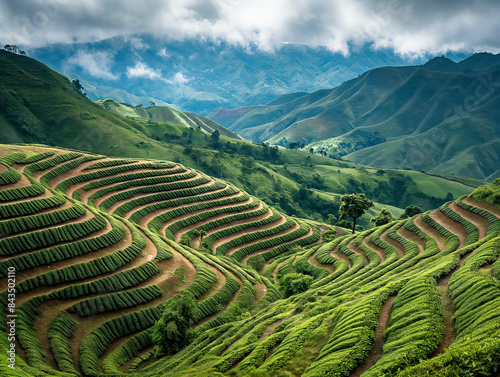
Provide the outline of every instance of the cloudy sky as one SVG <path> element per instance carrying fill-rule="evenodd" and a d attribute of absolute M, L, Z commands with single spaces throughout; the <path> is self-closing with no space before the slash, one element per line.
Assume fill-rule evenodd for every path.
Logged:
<path fill-rule="evenodd" d="M 500 52 L 500 0 L 393 0 L 381 1 L 359 0 L 120 0 L 4 0 L 0 2 L 0 42 L 17 44 L 27 49 L 54 43 L 90 42 L 117 36 L 127 36 L 140 33 L 148 33 L 171 40 L 180 40 L 188 38 L 202 38 L 214 40 L 222 40 L 241 45 L 253 44 L 264 50 L 273 50 L 285 43 L 296 43 L 325 46 L 329 49 L 347 54 L 351 45 L 374 42 L 376 46 L 393 48 L 397 53 L 413 55 L 451 51 L 485 51 Z"/>

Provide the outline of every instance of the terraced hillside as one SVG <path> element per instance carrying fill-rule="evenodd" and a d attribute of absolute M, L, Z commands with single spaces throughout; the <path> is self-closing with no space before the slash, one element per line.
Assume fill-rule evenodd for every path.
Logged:
<path fill-rule="evenodd" d="M 31 366 L 26 371 L 33 374 L 36 369 L 50 375 L 79 374 L 94 375 L 103 370 L 110 373 L 119 372 L 122 365 L 140 351 L 152 349 L 150 334 L 153 324 L 160 318 L 165 301 L 182 291 L 191 291 L 199 301 L 200 312 L 197 324 L 210 329 L 224 322 L 218 314 L 231 316 L 255 303 L 263 305 L 281 297 L 273 285 L 254 270 L 236 263 L 257 256 L 266 260 L 285 253 L 295 245 L 307 245 L 320 240 L 319 227 L 283 215 L 264 203 L 231 185 L 179 164 L 167 162 L 115 159 L 58 149 L 15 147 L 5 147 L 0 156 L 1 209 L 0 232 L 1 303 L 3 313 L 9 304 L 7 279 L 16 277 L 15 311 L 17 318 L 15 330 L 19 354 Z M 206 237 L 197 236 L 202 230 Z"/>
<path fill-rule="evenodd" d="M 109 158 L 58 149 L 38 147 L 5 146 L 0 149 L 0 303 L 3 312 L 11 308 L 15 314 L 16 370 L 10 369 L 6 358 L 0 358 L 0 374 L 10 376 L 114 376 L 126 374 L 145 376 L 374 376 L 389 375 L 410 376 L 428 372 L 432 375 L 494 375 L 500 366 L 500 181 L 430 212 L 351 235 L 344 235 L 321 245 L 318 225 L 287 217 L 228 183 L 172 162 Z M 169 299 L 187 290 L 199 301 L 194 341 L 179 353 L 154 362 L 152 330 Z M 278 288 L 284 277 L 293 272 L 312 276 L 313 282 L 305 293 L 283 298 Z M 9 354 L 8 336 L 1 336 L 0 351 Z M 16 278 L 15 302 L 8 293 L 10 279 Z M 0 331 L 12 332 L 6 316 L 0 323 Z"/>

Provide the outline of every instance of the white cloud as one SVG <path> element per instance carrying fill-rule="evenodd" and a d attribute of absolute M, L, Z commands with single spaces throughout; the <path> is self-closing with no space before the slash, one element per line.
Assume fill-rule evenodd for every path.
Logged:
<path fill-rule="evenodd" d="M 166 48 L 162 48 L 158 53 L 159 56 L 165 57 L 169 57 L 171 56 L 170 53 L 167 52 Z"/>
<path fill-rule="evenodd" d="M 5 43 L 16 43 L 28 48 L 57 42 L 70 43 L 75 39 L 81 42 L 94 41 L 113 37 L 149 33 L 171 40 L 182 40 L 188 38 L 200 38 L 226 41 L 244 46 L 255 45 L 264 50 L 271 50 L 280 46 L 285 42 L 327 46 L 330 50 L 348 53 L 350 46 L 374 41 L 375 46 L 394 48 L 399 54 L 415 54 L 453 50 L 500 50 L 500 22 L 500 3 L 496 0 L 388 0 L 384 1 L 356 0 L 173 0 L 124 0 L 117 2 L 94 0 L 52 0 L 45 3 L 38 0 L 0 1 L 0 39 Z M 136 41 L 138 48 L 142 48 L 140 41 Z"/>
<path fill-rule="evenodd" d="M 104 52 L 97 52 L 93 53 L 81 50 L 80 49 L 77 53 L 68 58 L 64 65 L 64 72 L 70 72 L 75 67 L 79 67 L 95 78 L 116 80 L 118 77 L 111 72 L 111 68 L 114 63 L 113 59 L 110 53 Z"/>
<path fill-rule="evenodd" d="M 180 85 L 184 85 L 188 83 L 191 80 L 187 78 L 180 72 L 177 72 L 172 80 L 175 83 Z"/>
<path fill-rule="evenodd" d="M 126 73 L 129 78 L 137 78 L 139 77 L 152 79 L 156 79 L 161 77 L 161 71 L 156 71 L 146 65 L 145 63 L 141 62 L 137 62 L 135 66 L 133 67 L 127 67 L 127 73 Z"/>

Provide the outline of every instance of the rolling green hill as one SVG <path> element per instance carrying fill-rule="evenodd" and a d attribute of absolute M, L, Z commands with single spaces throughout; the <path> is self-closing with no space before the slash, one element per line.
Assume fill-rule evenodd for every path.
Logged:
<path fill-rule="evenodd" d="M 108 110 L 127 117 L 139 117 L 153 122 L 157 122 L 178 124 L 187 127 L 200 129 L 211 134 L 217 129 L 221 135 L 236 139 L 241 139 L 241 137 L 218 124 L 210 119 L 188 112 L 183 112 L 167 106 L 151 106 L 149 107 L 137 106 L 121 103 L 111 99 L 102 99 L 95 102 Z"/>
<path fill-rule="evenodd" d="M 119 157 L 162 159 L 179 162 L 228 181 L 254 195 L 287 214 L 325 222 L 330 214 L 336 214 L 340 205 L 340 194 L 365 191 L 377 204 L 369 215 L 373 215 L 384 206 L 391 206 L 394 216 L 398 217 L 407 205 L 414 204 L 429 210 L 452 198 L 457 198 L 481 184 L 482 181 L 453 179 L 402 170 L 381 171 L 363 168 L 357 165 L 303 152 L 272 148 L 266 145 L 258 145 L 222 136 L 217 143 L 206 132 L 183 125 L 163 123 L 162 119 L 169 121 L 176 114 L 187 123 L 205 119 L 186 113 L 179 113 L 166 107 L 132 108 L 113 101 L 104 101 L 115 113 L 92 102 L 74 90 L 70 81 L 33 59 L 0 51 L 0 73 L 2 80 L 0 87 L 0 136 L 3 143 L 39 143 Z M 368 216 L 359 223 L 363 227 L 370 227 Z M 150 121 L 148 113 L 159 120 Z M 206 121 L 210 128 L 214 125 Z"/>
<path fill-rule="evenodd" d="M 119 158 L 38 146 L 0 145 L 0 353 L 0 371 L 4 377 L 117 377 L 293 376 L 316 377 L 353 376 L 496 376 L 500 364 L 500 180 L 425 213 L 351 235 L 336 227 L 334 240 L 322 240 L 323 225 L 285 215 L 233 185 L 176 162 Z M 189 318 L 190 335 L 178 349 L 174 349 L 180 325 Z M 185 300 L 191 300 L 192 312 L 179 313 Z M 156 346 L 160 341 L 168 355 L 162 357 Z M 164 341 L 157 334 L 171 334 Z M 9 291 L 15 284 L 15 296 Z"/>
<path fill-rule="evenodd" d="M 308 94 L 282 97 L 266 105 L 232 111 L 226 109 L 213 112 L 210 117 L 246 138 L 258 142 L 268 142 L 289 147 L 293 142 L 303 145 L 306 150 L 323 151 L 355 162 L 385 168 L 406 168 L 492 180 L 500 175 L 499 157 L 500 141 L 500 98 L 498 89 L 500 74 L 500 56 L 481 52 L 457 64 L 443 57 L 433 59 L 422 66 L 406 67 L 385 67 L 372 70 L 331 90 L 324 90 Z"/>

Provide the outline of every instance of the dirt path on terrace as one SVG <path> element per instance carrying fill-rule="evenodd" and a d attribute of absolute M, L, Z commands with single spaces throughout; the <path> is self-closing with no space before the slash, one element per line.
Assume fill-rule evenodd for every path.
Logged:
<path fill-rule="evenodd" d="M 262 241 L 273 239 L 292 232 L 299 229 L 300 228 L 300 224 L 296 221 L 295 221 L 294 225 L 288 228 L 276 233 L 272 234 L 268 236 L 262 237 L 252 241 L 243 243 L 239 245 L 233 247 L 229 249 L 225 255 L 230 256 L 235 252 L 240 249 L 244 247 L 253 245 Z M 271 247 L 271 249 L 276 247 L 280 245 L 278 245 L 274 247 Z"/>
<path fill-rule="evenodd" d="M 272 334 L 276 326 L 280 324 L 285 319 L 281 319 L 273 323 L 266 328 L 262 334 L 258 339 L 258 341 L 261 341 L 265 339 L 270 335 Z"/>
<path fill-rule="evenodd" d="M 171 210 L 174 208 L 179 208 L 180 206 L 175 207 L 167 207 L 155 210 L 150 212 L 139 219 L 138 224 L 147 228 L 147 224 L 154 218 L 160 214 Z M 157 201 L 134 207 L 132 210 L 125 213 L 124 216 L 128 220 L 134 213 L 139 211 L 142 209 L 163 201 Z M 208 182 L 204 183 L 195 187 L 200 187 L 205 186 L 212 185 L 216 182 L 212 180 Z M 179 189 L 175 190 L 172 190 L 169 192 L 176 193 L 181 191 L 185 189 Z M 168 200 L 174 200 L 180 198 L 180 196 L 176 196 Z M 217 190 L 213 190 L 206 193 L 215 192 Z M 227 186 L 222 189 L 223 190 L 227 188 Z M 185 206 L 189 205 L 189 203 L 184 205 Z M 159 193 L 154 193 L 153 195 Z"/>
<path fill-rule="evenodd" d="M 46 249 L 50 249 L 57 246 L 61 246 L 70 244 L 74 242 L 90 238 L 93 238 L 108 232 L 111 230 L 111 226 L 108 220 L 105 217 L 106 225 L 102 228 L 85 235 L 73 241 L 65 242 L 57 242 L 53 244 L 49 245 L 45 247 L 41 247 L 34 249 L 13 254 L 8 256 L 4 255 L 0 255 L 0 261 L 4 261 L 14 257 L 30 254 Z M 50 228 L 59 228 L 65 225 L 72 223 L 80 223 L 89 219 L 95 216 L 93 213 L 87 210 L 85 215 L 79 218 L 78 221 L 74 221 L 68 222 L 64 224 L 52 227 Z M 36 232 L 39 230 L 31 230 L 33 231 L 24 232 L 8 238 L 14 237 Z"/>
<path fill-rule="evenodd" d="M 312 265 L 324 268 L 331 274 L 336 270 L 334 266 L 330 264 L 324 264 L 318 261 L 315 256 L 316 256 L 317 250 L 313 253 L 312 253 L 308 259 L 308 263 Z"/>
<path fill-rule="evenodd" d="M 233 221 L 229 223 L 220 225 L 207 231 L 207 237 L 221 230 L 233 227 L 240 225 L 264 220 L 272 216 L 272 210 L 268 208 L 268 211 L 262 215 L 254 216 L 239 220 Z M 191 240 L 191 247 L 196 248 L 194 249 L 199 249 L 200 245 L 200 241 L 199 236 Z M 265 229 L 264 225 L 257 226 L 246 228 L 249 229 Z M 213 242 L 217 242 L 217 240 Z"/>
<path fill-rule="evenodd" d="M 162 182 L 154 184 L 144 184 L 136 186 L 132 186 L 126 189 L 121 190 L 113 191 L 96 199 L 93 203 L 99 203 L 99 205 L 105 200 L 110 197 L 119 193 L 123 192 L 132 191 L 138 188 L 145 187 L 152 187 L 152 188 L 172 183 L 193 181 L 202 177 L 202 173 L 201 175 L 198 171 L 194 176 L 187 178 L 179 179 L 174 181 L 168 182 Z M 143 192 L 135 193 L 132 197 L 125 199 L 116 201 L 107 209 L 108 213 L 114 213 L 118 207 L 127 202 L 141 198 L 151 196 L 162 192 L 167 191 L 162 189 L 155 192 Z M 215 180 L 211 179 L 204 184 L 207 185 L 215 183 Z M 181 173 L 176 175 L 184 174 L 186 173 Z M 174 192 L 178 190 L 176 190 L 170 190 Z M 126 182 L 132 182 L 131 180 Z"/>
<path fill-rule="evenodd" d="M 472 197 L 468 197 L 463 200 L 465 204 L 482 209 L 491 213 L 500 219 L 500 209 L 493 205 L 489 203 L 485 202 L 475 202 L 473 198 Z"/>
<path fill-rule="evenodd" d="M 437 230 L 422 219 L 422 216 L 417 216 L 414 220 L 414 224 L 421 230 L 428 235 L 436 240 L 439 250 L 443 250 L 446 245 L 446 238 L 440 234 Z"/>
<path fill-rule="evenodd" d="M 148 178 L 146 177 L 131 179 L 127 179 L 126 176 L 132 174 L 152 171 L 157 170 L 164 172 L 178 168 L 181 166 L 177 165 L 170 169 L 152 169 L 144 168 L 125 171 L 121 172 L 101 178 L 90 179 L 82 183 L 77 183 L 73 185 L 68 188 L 68 194 L 72 194 L 76 191 L 79 193 L 82 200 L 83 201 L 87 202 L 89 197 L 94 193 L 100 190 L 115 186 L 124 182 L 136 182 L 143 179 Z M 115 177 L 123 177 L 119 181 L 100 186 L 89 190 L 84 190 L 83 187 L 88 184 L 93 182 L 98 181 L 109 178 L 113 178 Z M 110 194 L 109 192 L 106 196 L 111 196 L 112 194 L 128 190 L 135 187 L 139 187 L 143 185 L 136 185 L 126 189 L 114 191 Z M 178 173 L 176 174 L 185 174 L 188 170 Z M 150 185 L 152 186 L 167 183 L 163 182 L 161 183 Z M 150 178 L 156 178 L 162 176 L 160 175 Z M 100 202 L 100 197 L 95 200 Z"/>
<path fill-rule="evenodd" d="M 44 190 L 42 194 L 21 199 L 10 200 L 5 202 L 2 202 L 2 205 L 6 205 L 22 203 L 31 201 L 35 199 L 43 199 L 55 196 L 49 190 L 42 186 Z"/>
<path fill-rule="evenodd" d="M 452 319 L 453 311 L 453 302 L 450 296 L 450 293 L 448 288 L 448 284 L 451 277 L 465 262 L 466 258 L 471 254 L 469 253 L 461 257 L 460 261 L 457 267 L 456 267 L 445 276 L 438 279 L 437 284 L 437 288 L 441 296 L 443 302 L 444 312 L 444 332 L 443 337 L 435 352 L 431 356 L 431 358 L 435 357 L 441 354 L 453 343 L 454 339 L 454 327 Z"/>
<path fill-rule="evenodd" d="M 369 262 L 365 252 L 354 243 L 355 242 L 355 238 L 353 238 L 346 246 L 346 247 L 357 255 L 362 256 L 364 259 L 364 266 L 367 266 Z"/>
<path fill-rule="evenodd" d="M 155 347 L 156 346 L 152 345 L 145 348 L 141 349 L 137 356 L 133 357 L 122 365 L 119 369 L 124 373 L 128 373 L 129 369 L 131 365 L 135 359 L 144 355 L 152 351 Z M 136 370 L 137 371 L 151 364 L 155 359 L 153 355 L 150 358 L 140 363 Z"/>
<path fill-rule="evenodd" d="M 378 319 L 377 324 L 377 328 L 375 332 L 375 340 L 371 350 L 367 358 L 360 366 L 356 368 L 354 372 L 349 376 L 353 377 L 359 377 L 361 374 L 369 369 L 379 360 L 383 353 L 384 338 L 383 334 L 386 329 L 390 319 L 390 312 L 392 305 L 392 303 L 396 296 L 390 296 L 387 300 L 382 306 Z"/>
<path fill-rule="evenodd" d="M 186 196 L 177 196 L 170 199 L 157 200 L 149 202 L 145 204 L 136 206 L 130 210 L 124 213 L 123 217 L 128 219 L 136 212 L 138 212 L 145 208 L 156 204 L 189 197 L 190 198 L 197 198 L 205 195 L 223 192 L 223 191 L 228 189 L 229 184 L 224 187 L 219 189 L 212 190 L 198 194 Z M 156 212 L 167 211 L 173 209 L 181 208 L 187 206 L 206 201 L 204 200 L 196 200 L 188 203 L 175 206 L 164 207 L 164 208 L 154 211 Z M 159 192 L 151 194 L 141 194 L 135 195 L 130 199 L 124 202 L 136 199 L 142 197 L 146 197 L 155 195 L 159 194 Z M 213 179 L 205 183 L 197 186 L 196 188 L 213 185 L 217 182 Z M 180 189 L 178 190 L 174 190 L 168 191 L 174 193 L 184 190 Z M 216 198 L 211 200 L 221 199 L 229 196 L 230 195 L 226 195 L 227 196 Z M 153 212 L 150 212 L 142 218 L 139 221 L 148 216 Z M 120 207 L 118 206 L 115 210 Z M 120 204 L 123 205 L 124 203 Z"/>
<path fill-rule="evenodd" d="M 198 227 L 214 221 L 214 220 L 230 216 L 236 214 L 233 212 L 228 213 L 230 214 L 225 213 L 223 214 L 227 216 L 224 216 L 219 217 L 219 215 L 213 216 L 207 219 L 186 226 L 175 232 L 175 236 L 176 242 L 180 242 L 182 235 Z M 250 199 L 242 202 L 238 202 L 238 205 L 226 205 L 222 206 L 212 207 L 203 212 L 208 212 L 218 208 L 236 207 L 243 204 L 251 203 Z M 252 208 L 253 211 L 260 209 L 262 209 L 263 205 L 260 201 L 257 206 Z M 229 196 L 219 199 L 219 200 L 233 197 L 241 195 L 233 195 Z M 210 200 L 205 202 L 211 202 Z M 237 213 L 241 213 L 244 211 L 242 211 Z M 252 212 L 251 210 L 247 212 Z M 216 200 L 213 201 L 216 202 Z"/>
<path fill-rule="evenodd" d="M 99 159 L 88 161 L 82 163 L 70 170 L 56 176 L 49 180 L 49 186 L 54 189 L 56 188 L 58 184 L 74 176 L 84 174 L 91 173 L 95 171 L 103 170 L 107 170 L 114 167 L 95 169 L 86 171 L 82 171 L 87 167 L 97 163 L 106 161 L 117 160 L 112 158 L 102 158 L 104 159 Z M 62 163 L 57 165 L 52 168 L 47 169 L 46 173 L 47 172 L 55 168 L 68 162 L 73 161 L 71 160 Z"/>
<path fill-rule="evenodd" d="M 338 244 L 330 253 L 330 255 L 336 259 L 342 260 L 348 263 L 349 268 L 353 267 L 352 266 L 351 260 L 348 258 L 350 257 L 340 251 Z"/>
<path fill-rule="evenodd" d="M 17 188 L 31 186 L 32 183 L 30 181 L 26 175 L 24 175 L 22 171 L 16 170 L 17 171 L 21 174 L 21 177 L 17 182 L 1 185 L 0 186 L 1 191 L 6 190 Z M 8 170 L 4 165 L 0 164 L 0 167 L 4 167 L 6 171 Z"/>
<path fill-rule="evenodd" d="M 212 250 L 214 250 L 214 254 L 216 254 L 216 249 L 221 245 L 241 236 L 245 234 L 271 229 L 281 225 L 287 221 L 286 217 L 282 216 L 280 219 L 264 225 L 256 227 L 251 227 L 232 234 L 218 239 L 213 242 L 212 246 Z"/>
<path fill-rule="evenodd" d="M 458 250 L 464 246 L 466 240 L 467 234 L 465 227 L 461 224 L 448 217 L 445 213 L 440 210 L 435 210 L 430 212 L 430 217 L 432 218 L 439 224 L 449 231 L 454 234 L 458 237 L 460 242 L 457 248 Z"/>
<path fill-rule="evenodd" d="M 275 283 L 278 283 L 276 282 L 278 271 L 279 273 L 279 268 L 284 264 L 288 262 L 289 259 L 293 258 L 293 259 L 291 263 L 292 267 L 293 265 L 299 256 L 298 255 L 294 255 L 277 264 L 279 265 L 274 269 L 272 274 L 275 280 Z"/>
<path fill-rule="evenodd" d="M 37 211 L 35 214 L 29 215 L 23 215 L 12 217 L 11 217 L 4 219 L 0 219 L 0 224 L 11 220 L 16 218 L 20 218 L 30 216 L 35 216 L 41 214 L 59 211 L 60 210 L 66 209 L 74 205 L 74 203 L 68 200 L 66 200 L 63 204 Z M 36 229 L 40 229 L 42 228 L 38 228 Z"/>
<path fill-rule="evenodd" d="M 476 226 L 479 232 L 479 239 L 485 238 L 489 224 L 487 220 L 481 216 L 469 211 L 462 208 L 454 203 L 450 203 L 449 208 Z"/>
<path fill-rule="evenodd" d="M 125 236 L 118 242 L 105 248 L 104 248 L 70 258 L 50 263 L 50 265 L 41 265 L 20 271 L 16 271 L 16 279 L 18 284 L 25 280 L 41 275 L 44 273 L 58 269 L 61 269 L 75 264 L 84 263 L 100 258 L 117 250 L 123 249 L 129 246 L 132 240 L 130 229 L 124 225 L 125 227 Z M 108 232 L 111 231 L 111 226 L 106 218 Z M 101 234 L 105 234 L 104 230 Z M 0 282 L 4 279 L 3 277 Z"/>
<path fill-rule="evenodd" d="M 165 235 L 166 228 L 175 223 L 183 220 L 192 216 L 219 209 L 236 207 L 248 204 L 253 202 L 253 198 L 249 197 L 248 199 L 229 204 L 223 205 L 219 205 L 208 208 L 201 209 L 199 210 L 191 211 L 179 216 L 177 216 L 163 223 L 159 230 L 159 234 Z M 201 225 L 214 220 L 232 215 L 234 215 L 234 212 L 229 212 L 216 215 L 209 217 L 209 218 L 188 226 L 187 227 L 194 225 L 193 229 Z M 243 192 L 238 192 L 233 196 L 243 196 Z M 183 227 L 174 234 L 176 235 L 184 229 Z M 163 213 L 168 212 L 174 210 L 171 208 L 166 211 L 163 211 Z M 248 209 L 251 210 L 255 210 L 255 207 Z M 219 198 L 218 201 L 222 200 L 225 198 Z M 180 236 L 175 238 L 180 240 Z"/>
<path fill-rule="evenodd" d="M 241 263 L 242 263 L 246 264 L 248 259 L 254 255 L 261 254 L 274 249 L 282 245 L 288 245 L 298 240 L 308 237 L 313 234 L 313 230 L 311 226 L 309 230 L 309 231 L 302 235 L 284 243 L 283 243 L 263 249 L 257 250 L 242 258 Z"/>
<path fill-rule="evenodd" d="M 181 289 L 190 284 L 196 275 L 196 271 L 193 265 L 176 250 L 172 249 L 173 257 L 167 260 L 156 263 L 161 269 L 160 273 L 154 275 L 145 281 L 137 285 L 126 290 L 134 289 L 154 285 L 158 285 L 163 292 L 163 295 L 142 305 L 118 311 L 112 311 L 98 314 L 88 317 L 79 317 L 76 313 L 69 316 L 78 322 L 74 330 L 76 335 L 70 339 L 73 355 L 73 360 L 76 365 L 79 357 L 79 344 L 86 337 L 99 325 L 109 320 L 126 314 L 135 311 L 159 305 L 161 303 L 179 293 L 179 290 L 174 290 L 179 282 L 177 277 L 171 275 L 175 269 L 181 265 L 185 267 L 185 282 L 177 289 Z M 38 339 L 48 339 L 48 326 L 52 320 L 58 313 L 67 309 L 76 303 L 88 298 L 106 295 L 106 291 L 101 293 L 92 294 L 72 299 L 64 300 L 51 300 L 43 304 L 47 306 L 47 310 L 40 310 L 44 315 L 35 319 L 35 328 L 39 334 Z M 141 231 L 146 240 L 146 246 L 135 260 L 137 265 L 143 264 L 150 260 L 150 256 L 155 257 L 157 251 L 152 241 Z M 127 338 L 121 338 L 112 343 L 117 347 Z M 47 340 L 44 344 L 50 355 L 50 348 Z M 103 276 L 100 276 L 92 280 L 97 280 Z M 135 267 L 130 265 L 128 269 Z M 80 366 L 76 366 L 78 371 Z"/>
<path fill-rule="evenodd" d="M 384 262 L 386 258 L 385 251 L 384 249 L 374 244 L 370 239 L 371 233 L 369 236 L 365 237 L 364 236 L 363 243 L 364 245 L 369 248 L 376 252 L 381 259 L 381 263 L 383 263 Z"/>
<path fill-rule="evenodd" d="M 52 291 L 61 289 L 69 285 L 76 284 L 87 283 L 113 274 L 120 271 L 129 269 L 135 267 L 140 264 L 136 260 L 141 257 L 139 256 L 133 260 L 126 265 L 127 268 L 122 268 L 117 271 L 99 275 L 94 277 L 91 277 L 84 279 L 78 281 L 66 282 L 56 285 L 50 285 L 52 286 L 44 285 L 27 291 L 19 294 L 16 298 L 16 302 L 17 306 L 34 297 L 45 294 L 49 295 Z M 109 253 L 113 252 L 117 250 L 113 244 L 105 249 Z M 94 259 L 92 253 L 89 253 L 84 261 L 88 262 Z M 131 242 L 122 242 L 123 248 L 130 246 Z M 24 273 L 31 275 L 31 270 L 26 270 L 18 274 Z M 41 269 L 45 268 L 49 268 L 51 266 L 40 266 Z M 64 262 L 71 262 L 72 258 Z M 19 279 L 18 284 L 22 282 Z M 51 267 L 50 270 L 54 270 Z M 126 224 L 121 224 L 124 226 Z M 120 243 L 123 241 L 121 239 Z"/>
<path fill-rule="evenodd" d="M 399 258 L 400 259 L 404 257 L 405 253 L 405 251 L 404 246 L 392 238 L 390 237 L 388 229 L 381 234 L 380 239 L 387 244 L 395 248 L 397 251 Z"/>
<path fill-rule="evenodd" d="M 143 187 L 155 187 L 176 182 L 187 182 L 195 180 L 201 178 L 202 176 L 198 171 L 194 176 L 190 177 L 169 182 L 161 182 L 153 184 L 142 184 L 132 185 L 126 188 L 119 190 L 107 192 L 107 193 L 99 197 L 94 200 L 94 206 L 99 207 L 107 199 L 117 194 L 128 191 Z M 146 196 L 159 193 L 166 190 L 158 190 L 157 192 L 137 193 L 131 198 L 125 200 L 127 201 L 138 198 L 141 196 Z M 161 177 L 164 175 L 160 175 L 153 177 L 145 177 L 139 178 L 132 180 L 124 180 L 128 183 L 139 183 L 138 181 L 150 178 L 156 178 Z M 112 213 L 111 210 L 115 210 L 119 205 L 117 203 L 123 204 L 123 200 L 118 200 L 110 206 L 109 213 Z M 124 182 L 115 182 L 115 183 L 97 188 L 96 191 L 97 191 L 108 186 L 115 186 L 120 184 Z M 141 172 L 141 170 L 144 170 L 144 172 L 151 171 L 151 169 L 140 169 L 130 173 L 136 173 Z M 178 173 L 180 174 L 186 174 L 185 173 Z"/>
<path fill-rule="evenodd" d="M 416 234 L 410 231 L 403 226 L 402 226 L 396 231 L 399 235 L 407 240 L 412 242 L 416 244 L 418 248 L 418 254 L 421 254 L 425 249 L 425 245 L 426 241 L 422 238 Z"/>

